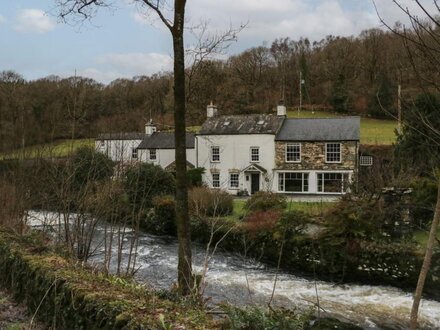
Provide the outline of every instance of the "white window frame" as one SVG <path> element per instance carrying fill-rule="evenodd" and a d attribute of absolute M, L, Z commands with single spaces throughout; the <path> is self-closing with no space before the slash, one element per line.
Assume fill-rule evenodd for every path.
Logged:
<path fill-rule="evenodd" d="M 251 147 L 250 148 L 250 162 L 252 163 L 256 163 L 260 162 L 260 148 L 255 146 Z M 256 153 L 257 159 L 258 160 L 253 160 L 253 155 L 254 157 L 253 152 L 255 150 L 257 150 L 257 155 Z"/>
<path fill-rule="evenodd" d="M 105 148 L 105 140 L 99 140 L 99 147 L 101 148 Z"/>
<path fill-rule="evenodd" d="M 278 175 L 278 192 L 283 193 L 293 193 L 291 194 L 298 193 L 309 193 L 310 191 L 310 173 L 308 172 L 279 172 Z M 286 174 L 301 174 L 302 186 L 301 191 L 286 191 L 285 187 L 286 185 Z M 307 190 L 304 189 L 305 185 L 305 178 L 307 175 Z"/>
<path fill-rule="evenodd" d="M 212 183 L 212 187 L 215 188 L 220 188 L 220 173 L 211 173 Z"/>
<path fill-rule="evenodd" d="M 149 160 L 154 161 L 158 160 L 157 159 L 157 149 L 149 149 Z M 151 156 L 154 155 L 154 157 Z M 152 152 L 153 150 L 153 154 Z"/>
<path fill-rule="evenodd" d="M 349 186 L 351 182 L 351 177 L 349 172 L 338 172 L 334 171 L 336 172 L 320 172 L 316 173 L 316 185 L 317 193 L 324 194 L 342 194 L 340 195 L 347 193 L 349 190 Z M 325 192 L 325 175 L 330 175 L 333 174 L 340 174 L 341 176 L 341 187 L 340 191 L 336 192 Z M 321 190 L 319 188 L 320 175 L 322 175 Z M 344 177 L 348 178 L 345 182 Z"/>
<path fill-rule="evenodd" d="M 285 159 L 286 163 L 301 163 L 302 155 L 302 147 L 301 143 L 287 143 L 285 146 Z M 299 147 L 299 159 L 297 160 L 288 160 L 288 148 L 290 147 Z M 293 155 L 296 152 L 292 152 Z"/>
<path fill-rule="evenodd" d="M 360 156 L 359 161 L 359 165 L 362 166 L 372 166 L 373 164 L 373 156 L 362 155 L 364 156 Z"/>
<path fill-rule="evenodd" d="M 210 159 L 212 163 L 219 163 L 220 161 L 220 147 L 218 146 L 211 146 L 211 155 Z M 214 150 L 218 150 L 218 154 L 214 154 Z M 219 159 L 214 159 L 214 156 L 217 156 L 218 158 Z"/>
<path fill-rule="evenodd" d="M 334 164 L 342 163 L 342 143 L 325 143 L 325 162 L 328 163 L 336 163 Z M 337 152 L 335 151 L 328 151 L 328 149 L 330 145 L 339 145 L 339 159 L 338 161 L 330 160 L 328 158 L 329 153 L 336 155 Z"/>
<path fill-rule="evenodd" d="M 132 151 L 132 153 L 131 158 L 134 159 L 138 159 L 138 150 L 137 148 L 133 148 Z"/>
<path fill-rule="evenodd" d="M 235 172 L 231 172 L 230 174 L 229 172 L 229 189 L 239 189 L 239 173 Z M 233 176 L 235 177 L 236 175 L 236 180 L 232 178 Z M 231 183 L 235 182 L 236 181 L 236 186 L 234 183 L 234 185 Z"/>

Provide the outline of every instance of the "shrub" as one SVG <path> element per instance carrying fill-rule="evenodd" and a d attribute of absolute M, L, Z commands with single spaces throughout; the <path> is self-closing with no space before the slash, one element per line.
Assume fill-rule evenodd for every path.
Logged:
<path fill-rule="evenodd" d="M 159 196 L 174 194 L 175 190 L 175 182 L 174 177 L 159 166 L 151 164 L 143 164 L 139 164 L 130 168 L 125 172 L 124 185 L 131 204 L 135 206 L 138 211 L 147 208 L 151 208 L 153 205 L 153 201 L 154 197 Z"/>
<path fill-rule="evenodd" d="M 233 210 L 233 197 L 226 192 L 219 190 L 202 187 L 197 187 L 190 190 L 189 195 L 189 202 L 190 212 L 194 215 L 203 217 L 204 216 L 223 216 L 231 214 Z"/>
<path fill-rule="evenodd" d="M 143 226 L 149 232 L 160 235 L 172 235 L 176 234 L 175 215 L 175 205 L 174 196 L 157 196 L 153 199 L 153 203 L 154 213 L 148 218 Z"/>
<path fill-rule="evenodd" d="M 113 174 L 113 163 L 110 158 L 90 147 L 81 147 L 73 154 L 70 163 L 72 170 L 75 184 L 80 187 L 91 181 L 101 181 L 110 178 Z"/>
<path fill-rule="evenodd" d="M 412 210 L 414 218 L 418 226 L 428 228 L 433 218 L 435 205 L 436 205 L 437 193 L 437 185 L 435 181 L 427 178 L 421 178 L 413 182 L 411 186 L 413 190 L 411 197 Z"/>
<path fill-rule="evenodd" d="M 195 168 L 187 171 L 188 185 L 191 187 L 198 187 L 202 186 L 202 176 L 205 171 L 205 169 L 203 168 Z"/>
<path fill-rule="evenodd" d="M 260 211 L 254 212 L 250 214 L 245 218 L 243 226 L 244 230 L 251 236 L 256 236 L 260 233 L 264 233 L 268 231 L 272 231 L 279 220 L 281 216 L 281 210 L 269 210 L 267 211 Z"/>
<path fill-rule="evenodd" d="M 252 195 L 252 197 L 245 202 L 244 208 L 249 211 L 260 211 L 279 210 L 283 210 L 286 208 L 287 204 L 285 196 L 276 193 L 266 192 L 261 191 Z"/>

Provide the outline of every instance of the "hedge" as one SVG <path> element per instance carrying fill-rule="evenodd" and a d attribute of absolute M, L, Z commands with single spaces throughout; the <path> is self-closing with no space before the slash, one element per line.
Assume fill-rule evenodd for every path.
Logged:
<path fill-rule="evenodd" d="M 199 307 L 189 300 L 177 299 L 172 299 L 130 281 L 101 273 L 89 268 L 84 267 L 56 253 L 51 249 L 47 247 L 47 241 L 37 234 L 21 237 L 0 230 L 0 283 L 13 291 L 18 302 L 25 301 L 31 312 L 35 314 L 37 318 L 45 322 L 49 327 L 67 329 L 215 329 L 221 326 L 215 322 Z"/>

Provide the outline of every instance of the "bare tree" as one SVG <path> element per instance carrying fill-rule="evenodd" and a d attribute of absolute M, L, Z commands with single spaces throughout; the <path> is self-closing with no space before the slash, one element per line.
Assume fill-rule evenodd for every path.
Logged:
<path fill-rule="evenodd" d="M 186 171 L 186 124 L 185 75 L 184 29 L 186 0 L 175 0 L 172 6 L 170 1 L 162 0 L 134 0 L 133 4 L 144 6 L 155 13 L 170 32 L 173 40 L 174 70 L 174 111 L 175 133 L 176 188 L 176 214 L 177 232 L 179 243 L 178 278 L 178 283 L 181 294 L 186 295 L 191 293 L 193 285 L 191 246 L 188 206 L 188 189 Z M 110 7 L 111 1 L 105 0 L 56 0 L 59 10 L 59 14 L 62 19 L 66 19 L 70 16 L 79 17 L 83 20 L 92 18 L 100 7 Z M 173 18 L 166 17 L 171 13 Z"/>
<path fill-rule="evenodd" d="M 420 0 L 415 0 L 416 6 L 425 17 L 424 19 L 420 18 L 399 0 L 393 0 L 394 4 L 407 16 L 410 22 L 410 28 L 400 25 L 392 27 L 379 15 L 379 9 L 376 7 L 381 22 L 391 31 L 402 38 L 410 61 L 418 79 L 422 85 L 423 89 L 440 91 L 440 82 L 438 78 L 440 71 L 440 4 L 440 0 L 433 0 L 434 7 L 430 10 L 426 4 L 422 4 Z M 430 267 L 434 248 L 437 243 L 436 236 L 440 221 L 440 180 L 438 180 L 438 185 L 437 202 L 426 248 L 425 256 L 419 276 L 412 307 L 410 319 L 410 325 L 411 329 L 417 329 L 418 323 L 418 313 L 425 283 Z M 433 127 L 425 118 L 420 118 L 427 128 L 431 131 L 436 143 L 440 143 L 440 135 L 438 129 Z"/>

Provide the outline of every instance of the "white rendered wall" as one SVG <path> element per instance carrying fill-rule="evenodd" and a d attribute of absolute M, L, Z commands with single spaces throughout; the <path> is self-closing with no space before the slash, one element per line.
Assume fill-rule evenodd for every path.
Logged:
<path fill-rule="evenodd" d="M 133 149 L 135 149 L 138 147 L 142 140 L 95 140 L 95 149 L 105 154 L 112 160 L 116 162 L 126 162 L 137 161 L 137 159 L 133 159 L 132 156 Z"/>
<path fill-rule="evenodd" d="M 173 162 L 175 161 L 175 149 L 156 149 L 156 160 L 149 160 L 149 149 L 142 149 L 138 151 L 138 156 L 140 161 L 144 162 L 148 162 L 157 165 L 162 166 L 160 167 L 165 168 Z M 186 153 L 187 155 L 187 159 L 191 164 L 195 165 L 196 161 L 196 149 L 194 148 L 192 149 L 187 149 Z"/>
<path fill-rule="evenodd" d="M 198 147 L 198 156 L 197 167 L 202 167 L 206 170 L 202 180 L 210 187 L 212 187 L 212 172 L 218 172 L 220 175 L 220 188 L 234 194 L 239 190 L 247 189 L 250 193 L 250 180 L 246 182 L 246 174 L 241 171 L 252 164 L 256 164 L 267 170 L 267 174 L 260 177 L 260 190 L 270 190 L 273 185 L 273 170 L 275 166 L 275 148 L 274 135 L 266 134 L 245 134 L 241 135 L 200 135 L 196 137 L 196 147 Z M 239 172 L 239 189 L 230 189 L 229 184 L 229 176 L 230 172 Z M 220 149 L 220 162 L 211 162 L 211 146 L 218 146 Z M 260 158 L 259 162 L 251 162 L 250 155 L 250 151 L 251 147 L 259 147 L 259 152 Z"/>

